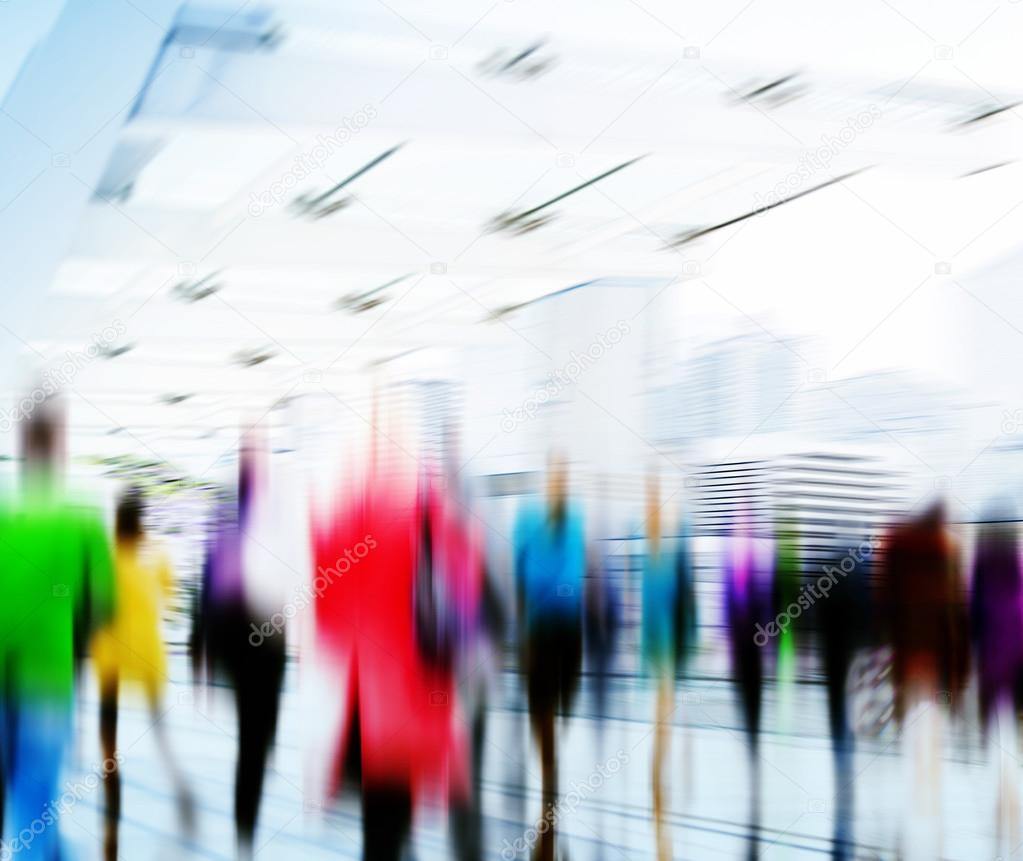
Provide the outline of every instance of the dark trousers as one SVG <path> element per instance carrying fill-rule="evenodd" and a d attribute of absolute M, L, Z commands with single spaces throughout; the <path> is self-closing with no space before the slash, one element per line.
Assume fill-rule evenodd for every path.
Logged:
<path fill-rule="evenodd" d="M 256 827 L 267 761 L 275 736 L 286 659 L 284 631 L 264 638 L 255 646 L 250 639 L 253 623 L 259 628 L 263 620 L 255 619 L 240 605 L 220 608 L 211 616 L 209 638 L 214 661 L 233 688 L 236 704 L 239 746 L 235 777 L 235 819 L 239 845 L 251 848 Z"/>
<path fill-rule="evenodd" d="M 401 855 L 410 834 L 412 819 L 412 801 L 410 791 L 403 787 L 378 787 L 364 786 L 362 799 L 363 843 L 363 861 L 401 861 Z"/>

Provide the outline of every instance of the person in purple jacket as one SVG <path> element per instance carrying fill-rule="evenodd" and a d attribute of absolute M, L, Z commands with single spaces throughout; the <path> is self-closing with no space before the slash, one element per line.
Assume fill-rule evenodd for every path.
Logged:
<path fill-rule="evenodd" d="M 760 814 L 760 763 L 759 740 L 764 670 L 775 646 L 776 626 L 771 620 L 774 566 L 772 542 L 768 539 L 755 537 L 744 516 L 740 516 L 732 531 L 725 563 L 725 599 L 726 625 L 730 646 L 732 672 L 744 718 L 750 756 L 751 800 L 749 854 L 751 858 L 757 857 Z"/>
<path fill-rule="evenodd" d="M 1005 513 L 997 512 L 980 526 L 972 566 L 971 627 L 974 645 L 982 728 L 989 742 L 992 764 L 997 774 L 996 829 L 996 855 L 1007 857 L 1020 842 L 1019 801 L 1017 770 L 1017 715 L 1019 686 L 1023 676 L 1023 581 L 1020 564 L 1020 549 L 1015 524 Z"/>
<path fill-rule="evenodd" d="M 208 538 L 200 589 L 195 602 L 190 650 L 195 677 L 224 678 L 235 697 L 238 741 L 234 793 L 234 812 L 238 859 L 252 859 L 258 815 L 269 755 L 273 749 L 286 663 L 285 632 L 268 637 L 257 635 L 268 622 L 265 614 L 254 606 L 246 581 L 245 540 L 252 526 L 252 514 L 260 484 L 263 451 L 246 439 L 240 452 L 237 493 L 227 493 L 216 507 Z"/>

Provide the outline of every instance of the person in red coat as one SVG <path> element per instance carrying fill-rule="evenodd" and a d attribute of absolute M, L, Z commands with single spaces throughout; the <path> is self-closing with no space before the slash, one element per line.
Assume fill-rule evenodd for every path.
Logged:
<path fill-rule="evenodd" d="M 452 671 L 426 659 L 417 641 L 413 599 L 417 566 L 419 511 L 415 475 L 372 468 L 364 484 L 340 495 L 327 518 L 313 525 L 315 611 L 318 641 L 340 677 L 345 699 L 337 732 L 333 792 L 337 792 L 344 777 L 360 783 L 363 806 L 363 859 L 376 861 L 398 860 L 409 837 L 414 809 L 424 802 L 463 798 L 466 791 L 464 725 L 457 705 Z"/>

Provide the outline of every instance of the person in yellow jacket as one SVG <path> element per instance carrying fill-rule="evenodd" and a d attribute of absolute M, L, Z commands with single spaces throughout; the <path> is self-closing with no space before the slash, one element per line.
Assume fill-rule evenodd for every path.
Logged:
<path fill-rule="evenodd" d="M 114 562 L 115 574 L 115 612 L 109 623 L 97 632 L 92 643 L 92 656 L 100 689 L 100 732 L 105 762 L 106 827 L 105 858 L 110 861 L 118 858 L 118 826 L 120 815 L 120 759 L 116 750 L 118 695 L 121 682 L 141 686 L 151 714 L 153 732 L 177 792 L 179 810 L 186 833 L 192 831 L 195 804 L 170 751 L 161 716 L 160 704 L 167 677 L 166 653 L 160 630 L 161 612 L 171 594 L 173 583 L 172 569 L 166 554 L 146 540 L 143 524 L 144 502 L 139 489 L 130 489 L 120 499 L 117 508 Z"/>

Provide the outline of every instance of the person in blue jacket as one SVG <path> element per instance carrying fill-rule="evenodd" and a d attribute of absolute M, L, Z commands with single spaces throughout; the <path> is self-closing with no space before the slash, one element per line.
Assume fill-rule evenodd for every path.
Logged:
<path fill-rule="evenodd" d="M 583 580 L 586 563 L 584 523 L 581 511 L 567 498 L 567 465 L 562 457 L 553 454 L 549 464 L 546 500 L 527 502 L 519 512 L 514 531 L 514 571 L 522 623 L 522 661 L 527 683 L 528 708 L 532 730 L 540 751 L 542 775 L 542 808 L 536 857 L 541 861 L 554 861 L 557 792 L 556 716 L 559 712 L 566 717 L 570 714 L 580 671 L 582 647 L 581 629 Z"/>

